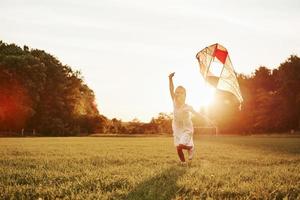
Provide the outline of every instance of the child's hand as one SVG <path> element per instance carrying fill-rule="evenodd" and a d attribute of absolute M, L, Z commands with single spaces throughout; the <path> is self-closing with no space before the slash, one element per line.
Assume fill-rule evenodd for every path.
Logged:
<path fill-rule="evenodd" d="M 170 74 L 169 73 L 169 78 L 173 78 L 173 77 L 175 74 L 175 72 L 174 72 Z"/>

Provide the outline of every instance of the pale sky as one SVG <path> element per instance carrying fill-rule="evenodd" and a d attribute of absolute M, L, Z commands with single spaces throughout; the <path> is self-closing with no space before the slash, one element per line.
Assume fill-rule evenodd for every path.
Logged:
<path fill-rule="evenodd" d="M 201 77 L 195 57 L 196 53 L 205 47 L 218 42 L 227 48 L 236 72 L 249 74 L 261 65 L 271 68 L 275 68 L 292 54 L 300 55 L 300 0 L 221 0 L 217 1 L 187 0 L 135 0 L 0 0 L 0 39 L 7 43 L 14 43 L 20 46 L 26 45 L 32 48 L 42 49 L 58 58 L 61 62 L 81 71 L 85 81 L 95 93 L 100 113 L 110 118 L 116 118 L 128 121 L 137 118 L 146 122 L 150 120 L 160 112 L 172 112 L 172 104 L 169 96 L 168 85 L 168 73 L 175 71 L 174 83 L 187 87 L 187 102 L 197 110 L 207 95 L 208 90 Z"/>

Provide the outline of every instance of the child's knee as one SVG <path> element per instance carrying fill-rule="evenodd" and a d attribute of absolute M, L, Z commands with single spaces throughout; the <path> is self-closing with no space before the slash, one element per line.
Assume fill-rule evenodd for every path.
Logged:
<path fill-rule="evenodd" d="M 178 151 L 179 150 L 182 150 L 184 146 L 185 145 L 180 144 L 176 147 Z"/>

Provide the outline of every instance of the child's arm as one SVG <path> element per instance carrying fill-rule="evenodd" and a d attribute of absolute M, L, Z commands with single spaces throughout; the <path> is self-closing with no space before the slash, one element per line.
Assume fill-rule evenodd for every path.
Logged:
<path fill-rule="evenodd" d="M 169 74 L 169 88 L 171 97 L 174 102 L 174 88 L 173 79 L 172 79 L 175 73 L 174 71 L 173 73 Z"/>
<path fill-rule="evenodd" d="M 216 124 L 210 119 L 205 115 L 199 112 L 196 112 L 192 107 L 191 110 L 192 114 L 193 114 L 197 117 L 201 117 L 208 121 L 212 126 L 216 127 Z"/>

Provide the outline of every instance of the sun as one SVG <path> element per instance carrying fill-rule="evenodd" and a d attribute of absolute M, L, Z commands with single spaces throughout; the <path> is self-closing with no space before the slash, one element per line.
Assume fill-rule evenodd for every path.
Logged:
<path fill-rule="evenodd" d="M 186 103 L 192 106 L 196 111 L 200 111 L 200 109 L 205 108 L 206 108 L 214 102 L 215 94 L 216 89 L 205 81 L 202 76 L 198 70 L 198 68 L 194 67 L 196 68 L 182 68 L 177 70 L 175 75 L 174 82 L 175 86 L 181 85 L 185 87 L 186 89 Z"/>
<path fill-rule="evenodd" d="M 211 105 L 214 101 L 215 99 L 215 95 L 216 89 L 207 83 L 205 83 L 203 79 L 196 84 L 191 85 L 187 88 L 188 90 L 187 99 L 187 103 L 193 106 L 195 110 L 199 110 L 202 108 L 206 108 Z"/>

